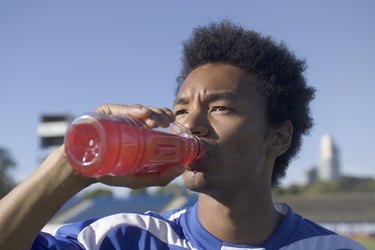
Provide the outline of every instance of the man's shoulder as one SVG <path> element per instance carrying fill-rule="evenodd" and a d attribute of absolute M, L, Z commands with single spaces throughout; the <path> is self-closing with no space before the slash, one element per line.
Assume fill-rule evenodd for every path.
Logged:
<path fill-rule="evenodd" d="M 335 234 L 328 235 L 319 235 L 301 239 L 290 244 L 278 250 L 297 250 L 301 249 L 310 250 L 320 249 L 333 250 L 365 250 L 367 249 L 357 242 L 353 240 L 343 236 Z"/>
<path fill-rule="evenodd" d="M 297 240 L 288 246 L 285 250 L 294 249 L 326 249 L 365 250 L 365 248 L 354 240 L 338 234 L 322 226 L 317 223 L 305 218 L 301 216 L 300 224 L 297 228 L 296 234 L 298 234 L 297 238 L 300 240 Z"/>
<path fill-rule="evenodd" d="M 87 219 L 77 222 L 69 224 L 65 224 L 56 230 L 55 234 L 60 235 L 69 235 L 76 234 L 74 235 L 82 234 L 82 231 L 87 230 L 95 229 L 95 231 L 101 231 L 107 227 L 109 230 L 113 229 L 115 224 L 118 227 L 136 227 L 146 229 L 148 228 L 150 223 L 158 221 L 158 223 L 167 223 L 171 224 L 174 220 L 182 215 L 186 212 L 186 209 L 180 209 L 176 210 L 167 211 L 159 213 L 153 211 L 149 211 L 142 213 L 119 213 L 106 216 L 95 217 Z"/>
<path fill-rule="evenodd" d="M 74 223 L 63 225 L 52 235 L 41 233 L 34 243 L 34 249 L 39 249 L 48 246 L 64 246 L 64 249 L 77 249 L 73 247 L 78 245 L 82 248 L 87 249 L 96 249 L 100 248 L 109 249 L 113 249 L 113 244 L 120 244 L 129 246 L 130 249 L 143 249 L 145 244 L 149 244 L 153 245 L 155 249 L 162 249 L 173 246 L 171 249 L 190 248 L 190 243 L 185 238 L 180 221 L 185 216 L 187 209 L 180 209 L 159 213 L 154 212 L 136 213 L 122 213 L 106 216 L 93 218 Z"/>
<path fill-rule="evenodd" d="M 285 219 L 280 229 L 283 231 L 283 236 L 288 239 L 280 250 L 311 249 L 342 249 L 363 250 L 365 248 L 353 240 L 344 236 L 336 234 L 336 233 L 292 211 L 292 209 L 285 204 L 277 204 L 277 209 L 285 215 Z"/>

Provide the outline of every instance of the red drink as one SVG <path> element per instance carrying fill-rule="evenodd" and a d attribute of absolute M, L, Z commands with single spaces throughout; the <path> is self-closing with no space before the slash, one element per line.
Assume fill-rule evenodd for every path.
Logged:
<path fill-rule="evenodd" d="M 144 127 L 142 123 L 131 118 L 125 118 L 114 116 L 109 116 L 104 114 L 92 113 L 93 114 L 84 115 L 75 120 L 69 128 L 65 137 L 65 149 L 69 162 L 73 167 L 77 171 L 83 175 L 88 176 L 121 175 L 134 174 L 140 172 L 155 172 L 162 171 L 165 167 L 178 165 L 186 167 L 203 155 L 203 150 L 198 138 L 186 132 L 178 134 L 167 133 L 149 129 Z"/>

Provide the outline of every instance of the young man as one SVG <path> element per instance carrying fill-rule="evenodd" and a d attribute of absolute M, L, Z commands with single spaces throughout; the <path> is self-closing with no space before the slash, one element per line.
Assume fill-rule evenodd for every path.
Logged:
<path fill-rule="evenodd" d="M 180 78 L 173 110 L 136 105 L 132 106 L 109 104 L 99 107 L 96 111 L 116 115 L 128 115 L 141 119 L 149 128 L 164 127 L 176 120 L 202 139 L 207 150 L 206 157 L 185 170 L 178 166 L 170 168 L 159 174 L 93 178 L 86 178 L 75 173 L 68 164 L 62 148 L 51 154 L 35 173 L 1 201 L 0 226 L 0 249 L 64 249 L 281 249 L 285 250 L 306 249 L 365 249 L 356 242 L 335 234 L 296 214 L 286 205 L 273 203 L 270 190 L 284 174 L 290 160 L 299 150 L 302 136 L 308 132 L 313 123 L 309 113 L 309 104 L 314 95 L 314 89 L 308 86 L 302 74 L 305 68 L 304 62 L 298 59 L 283 45 L 252 31 L 248 31 L 227 21 L 219 23 L 196 29 L 192 37 L 184 45 L 183 69 Z M 61 227 L 54 236 L 38 232 L 63 204 L 76 193 L 93 183 L 99 182 L 133 188 L 167 184 L 182 173 L 186 187 L 198 193 L 198 202 L 194 207 L 158 214 L 151 212 L 144 214 L 123 214 L 91 219 Z"/>

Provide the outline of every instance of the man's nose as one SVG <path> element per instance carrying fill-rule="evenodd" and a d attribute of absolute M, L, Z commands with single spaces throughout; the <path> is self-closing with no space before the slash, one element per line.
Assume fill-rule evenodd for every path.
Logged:
<path fill-rule="evenodd" d="M 183 122 L 183 125 L 188 128 L 190 132 L 194 135 L 202 137 L 203 136 L 208 136 L 210 132 L 210 129 L 209 122 L 206 115 L 201 111 L 196 110 L 198 111 L 193 111 L 189 112 L 186 116 L 186 118 Z"/>

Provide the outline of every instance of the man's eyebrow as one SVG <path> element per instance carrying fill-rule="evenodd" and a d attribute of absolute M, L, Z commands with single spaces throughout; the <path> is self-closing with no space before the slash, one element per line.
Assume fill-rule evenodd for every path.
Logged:
<path fill-rule="evenodd" d="M 204 98 L 204 101 L 209 102 L 211 102 L 219 100 L 224 100 L 235 101 L 238 99 L 238 95 L 232 92 L 226 91 L 219 91 L 221 92 L 216 92 L 207 94 Z M 185 97 L 179 97 L 174 100 L 173 105 L 176 105 L 181 104 L 181 105 L 190 103 L 189 102 L 189 98 Z"/>
<path fill-rule="evenodd" d="M 189 102 L 188 98 L 180 97 L 178 97 L 174 100 L 173 105 L 176 105 L 181 104 L 181 105 L 189 103 Z"/>
<path fill-rule="evenodd" d="M 217 92 L 207 95 L 206 100 L 210 102 L 219 100 L 223 100 L 236 101 L 238 99 L 238 95 L 232 92 L 226 91 L 220 91 L 222 92 Z"/>

